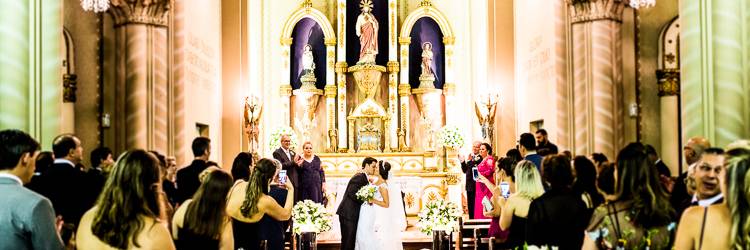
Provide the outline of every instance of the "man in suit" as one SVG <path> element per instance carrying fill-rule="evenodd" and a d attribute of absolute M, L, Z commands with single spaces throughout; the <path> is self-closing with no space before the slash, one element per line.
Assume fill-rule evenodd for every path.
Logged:
<path fill-rule="evenodd" d="M 469 219 L 474 219 L 473 210 L 474 212 L 474 206 L 476 182 L 474 178 L 472 169 L 478 165 L 483 160 L 479 154 L 479 150 L 481 143 L 480 141 L 474 141 L 472 145 L 472 154 L 465 158 L 461 155 L 459 155 L 462 170 L 465 175 L 466 185 L 465 185 L 467 196 L 467 203 L 469 214 Z"/>
<path fill-rule="evenodd" d="M 520 135 L 519 142 L 519 150 L 522 156 L 524 156 L 524 160 L 532 161 L 536 166 L 540 174 L 542 173 L 541 166 L 543 157 L 537 154 L 536 147 L 536 140 L 534 136 L 530 133 L 524 133 Z"/>
<path fill-rule="evenodd" d="M 537 153 L 541 156 L 543 157 L 552 154 L 558 154 L 558 148 L 555 144 L 551 143 L 548 139 L 548 134 L 546 130 L 544 129 L 538 129 L 535 134 L 537 143 L 538 143 L 537 148 Z"/>
<path fill-rule="evenodd" d="M 0 132 L 0 196 L 3 200 L 0 205 L 0 249 L 65 249 L 56 227 L 56 219 L 50 200 L 28 189 L 24 188 L 22 184 L 30 182 L 35 170 L 35 159 L 39 154 L 40 146 L 30 135 L 18 130 L 5 130 Z"/>
<path fill-rule="evenodd" d="M 176 175 L 177 195 L 175 201 L 179 204 L 192 197 L 199 187 L 200 185 L 199 174 L 207 168 L 207 162 L 210 156 L 211 150 L 210 143 L 210 139 L 206 137 L 198 137 L 193 140 L 191 148 L 194 156 L 194 159 L 191 164 L 178 170 Z"/>
<path fill-rule="evenodd" d="M 684 157 L 688 166 L 687 171 L 681 173 L 675 181 L 674 186 L 671 192 L 670 202 L 677 212 L 681 211 L 680 209 L 686 199 L 690 199 L 694 194 L 696 187 L 694 175 L 695 166 L 697 165 L 701 158 L 704 150 L 711 147 L 710 142 L 706 139 L 702 137 L 691 137 L 683 147 Z"/>
<path fill-rule="evenodd" d="M 664 162 L 660 159 L 658 154 L 653 146 L 649 144 L 648 144 L 644 146 L 648 157 L 650 161 L 654 162 L 654 166 L 655 166 L 660 176 L 667 177 L 671 177 L 671 172 Z"/>
<path fill-rule="evenodd" d="M 83 155 L 83 150 L 80 140 L 75 136 L 71 134 L 63 134 L 54 138 L 52 148 L 55 159 L 53 164 L 46 172 L 41 174 L 38 185 L 33 185 L 39 187 L 39 193 L 50 200 L 57 215 L 61 216 L 64 222 L 63 229 L 61 233 L 63 241 L 67 243 L 75 232 L 80 219 L 84 213 L 94 205 L 95 200 L 93 198 L 96 190 L 92 188 L 93 184 L 83 171 L 75 167 L 81 163 Z"/>
<path fill-rule="evenodd" d="M 295 189 L 294 199 L 294 203 L 298 202 L 300 197 L 299 193 L 300 187 L 298 186 L 299 182 L 298 168 L 302 166 L 303 159 L 292 150 L 290 149 L 291 141 L 290 137 L 287 135 L 282 135 L 280 139 L 281 147 L 277 149 L 273 152 L 273 158 L 281 162 L 282 166 L 282 170 L 286 170 L 287 177 Z"/>
<path fill-rule="evenodd" d="M 724 168 L 725 158 L 723 149 L 712 147 L 704 150 L 700 160 L 695 166 L 694 173 L 693 173 L 696 184 L 696 189 L 692 197 L 684 200 L 676 212 L 680 215 L 687 207 L 699 205 L 699 206 L 706 207 L 723 202 L 723 195 L 720 190 L 718 176 Z"/>
<path fill-rule="evenodd" d="M 355 247 L 357 224 L 358 224 L 360 208 L 363 203 L 364 202 L 357 199 L 356 194 L 361 188 L 369 184 L 368 176 L 374 175 L 377 170 L 377 160 L 371 157 L 367 157 L 363 161 L 362 165 L 363 173 L 358 173 L 353 176 L 348 183 L 345 192 L 342 197 L 342 200 L 336 212 L 339 217 L 341 232 L 341 249 L 346 250 L 353 250 Z"/>

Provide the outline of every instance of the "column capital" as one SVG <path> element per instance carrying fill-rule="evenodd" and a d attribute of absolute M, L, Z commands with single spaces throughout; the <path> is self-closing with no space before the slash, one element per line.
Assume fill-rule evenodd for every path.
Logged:
<path fill-rule="evenodd" d="M 147 24 L 161 26 L 168 26 L 168 15 L 170 7 L 173 4 L 172 0 L 111 0 L 111 7 L 109 11 L 112 15 L 116 26 L 118 26 L 133 23 Z"/>
<path fill-rule="evenodd" d="M 400 84 L 398 87 L 398 92 L 399 96 L 407 96 L 411 95 L 411 86 L 407 84 Z"/>
<path fill-rule="evenodd" d="M 569 6 L 571 15 L 571 23 L 575 23 L 599 20 L 610 20 L 618 22 L 622 22 L 623 11 L 628 0 L 566 0 L 566 2 Z"/>
<path fill-rule="evenodd" d="M 337 44 L 337 40 L 336 37 L 331 37 L 333 38 L 325 38 L 324 40 L 324 44 L 327 46 L 335 46 Z"/>
<path fill-rule="evenodd" d="M 409 45 L 411 42 L 411 37 L 399 37 L 399 39 L 398 40 L 401 45 Z"/>
<path fill-rule="evenodd" d="M 280 93 L 280 95 L 284 97 L 290 97 L 292 94 L 293 87 L 289 84 L 284 84 L 279 87 Z"/>
<path fill-rule="evenodd" d="M 334 85 L 326 85 L 324 89 L 326 91 L 324 91 L 326 98 L 335 98 L 337 94 L 337 87 Z"/>
<path fill-rule="evenodd" d="M 387 62 L 387 71 L 393 73 L 398 73 L 400 69 L 400 65 L 398 61 L 391 61 Z"/>
<path fill-rule="evenodd" d="M 680 93 L 680 69 L 661 69 L 656 71 L 658 88 L 658 96 L 662 97 L 665 96 L 674 96 Z"/>
<path fill-rule="evenodd" d="M 335 65 L 335 72 L 340 74 L 345 73 L 346 73 L 348 68 L 348 64 L 345 62 L 337 62 Z"/>

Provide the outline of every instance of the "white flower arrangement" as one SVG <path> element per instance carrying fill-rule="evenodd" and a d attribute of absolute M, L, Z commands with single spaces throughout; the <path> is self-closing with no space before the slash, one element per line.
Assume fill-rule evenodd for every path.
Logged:
<path fill-rule="evenodd" d="M 457 204 L 441 199 L 437 199 L 432 201 L 431 201 L 422 209 L 418 215 L 419 219 L 418 224 L 421 232 L 431 235 L 433 230 L 452 231 L 458 227 L 458 218 L 463 215 Z"/>
<path fill-rule="evenodd" d="M 331 230 L 331 221 L 332 215 L 328 212 L 326 212 L 325 208 L 322 204 L 316 203 L 310 200 L 303 200 L 294 205 L 292 213 L 293 225 L 293 232 L 297 234 L 304 232 L 312 232 L 319 233 Z"/>
<path fill-rule="evenodd" d="M 448 148 L 457 149 L 461 148 L 464 144 L 465 140 L 461 132 L 458 127 L 451 125 L 446 125 L 440 129 L 437 135 L 439 145 Z"/>
<path fill-rule="evenodd" d="M 365 186 L 364 186 L 357 191 L 356 193 L 356 197 L 361 201 L 366 202 L 374 198 L 377 187 L 373 185 L 369 184 Z"/>
<path fill-rule="evenodd" d="M 280 141 L 282 135 L 287 135 L 291 138 L 291 143 L 290 148 L 295 148 L 298 144 L 298 139 L 295 131 L 291 127 L 285 126 L 276 127 L 271 133 L 269 140 L 269 146 L 271 150 L 275 150 L 275 149 L 280 147 Z"/>

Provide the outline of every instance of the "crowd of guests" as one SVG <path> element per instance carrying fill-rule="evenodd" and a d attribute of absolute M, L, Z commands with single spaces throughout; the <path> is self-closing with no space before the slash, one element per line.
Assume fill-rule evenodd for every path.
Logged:
<path fill-rule="evenodd" d="M 529 245 L 555 247 L 563 249 L 749 249 L 750 244 L 750 142 L 741 140 L 724 148 L 711 147 L 707 139 L 699 137 L 691 138 L 684 147 L 685 159 L 689 166 L 687 171 L 674 178 L 653 147 L 639 143 L 630 143 L 618 152 L 613 163 L 602 153 L 573 156 L 569 151 L 559 152 L 556 146 L 548 140 L 546 131 L 540 129 L 536 134 L 526 133 L 520 135 L 517 147 L 509 150 L 501 158 L 493 155 L 492 147 L 486 143 L 474 142 L 472 154 L 466 157 L 459 156 L 466 179 L 467 208 L 471 219 L 491 219 L 488 235 L 497 249 L 513 249 Z M 502 184 L 510 187 L 507 193 L 503 192 Z M 489 200 L 489 205 L 483 204 L 482 200 Z"/>
<path fill-rule="evenodd" d="M 193 161 L 187 166 L 177 170 L 175 158 L 162 155 L 158 152 L 135 149 L 124 152 L 115 161 L 111 149 L 97 148 L 91 152 L 91 167 L 82 166 L 83 149 L 78 138 L 70 134 L 63 134 L 53 139 L 52 152 L 40 152 L 40 144 L 26 133 L 18 130 L 2 130 L 0 134 L 0 198 L 0 249 L 284 249 L 294 203 L 305 198 L 320 203 L 326 202 L 325 189 L 325 175 L 318 157 L 314 155 L 311 142 L 303 143 L 303 155 L 297 155 L 291 150 L 288 136 L 282 136 L 282 145 L 274 154 L 274 158 L 253 159 L 252 155 L 246 152 L 238 153 L 229 172 L 208 160 L 211 154 L 210 138 L 196 137 L 192 143 Z M 280 170 L 285 170 L 289 177 L 287 181 L 279 177 Z"/>

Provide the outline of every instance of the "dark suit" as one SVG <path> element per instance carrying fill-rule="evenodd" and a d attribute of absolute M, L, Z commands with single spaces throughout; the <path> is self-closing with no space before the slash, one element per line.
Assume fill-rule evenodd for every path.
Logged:
<path fill-rule="evenodd" d="M 540 246 L 544 245 L 557 246 L 561 249 L 581 249 L 583 242 L 583 235 L 589 221 L 591 214 L 580 196 L 569 190 L 556 190 L 552 189 L 532 201 L 529 206 L 525 232 L 526 240 L 529 245 L 535 245 Z"/>
<path fill-rule="evenodd" d="M 554 144 L 548 141 L 547 140 L 545 144 L 541 144 L 541 142 L 537 147 L 537 153 L 542 157 L 553 154 L 558 154 L 558 147 Z"/>
<path fill-rule="evenodd" d="M 665 175 L 663 176 L 671 177 L 671 172 L 664 162 L 660 159 L 655 163 L 655 166 L 660 175 Z"/>
<path fill-rule="evenodd" d="M 38 178 L 39 182 L 34 184 L 35 188 L 38 188 L 37 192 L 50 200 L 57 215 L 61 215 L 65 223 L 76 225 L 78 224 L 83 214 L 94 205 L 92 198 L 96 190 L 93 189 L 89 179 L 86 174 L 73 166 L 66 163 L 55 163 L 45 172 Z"/>
<path fill-rule="evenodd" d="M 341 198 L 342 200 L 337 210 L 337 214 L 339 218 L 341 230 L 341 249 L 346 250 L 353 250 L 355 246 L 357 225 L 358 223 L 360 208 L 363 203 L 364 202 L 357 199 L 356 194 L 361 188 L 369 183 L 365 173 L 357 173 L 349 181 L 345 192 Z"/>
<path fill-rule="evenodd" d="M 178 170 L 176 174 L 177 196 L 175 200 L 178 203 L 182 203 L 186 200 L 191 198 L 200 186 L 199 174 L 207 168 L 206 162 L 202 160 L 194 160 L 190 165 L 179 170 Z"/>
<path fill-rule="evenodd" d="M 298 170 L 299 166 L 294 162 L 294 158 L 296 154 L 290 148 L 290 157 L 287 157 L 282 148 L 279 148 L 273 152 L 273 158 L 280 161 L 282 165 L 282 169 L 287 171 L 287 178 L 295 188 L 294 195 L 294 203 L 299 202 L 300 192 L 300 188 L 298 188 L 299 182 L 299 177 Z"/>
<path fill-rule="evenodd" d="M 530 154 L 526 156 L 525 155 L 524 159 L 532 162 L 536 165 L 537 169 L 541 175 L 542 171 L 542 162 L 543 158 L 541 155 L 537 154 Z"/>
<path fill-rule="evenodd" d="M 54 212 L 51 202 L 46 198 L 22 186 L 17 180 L 6 177 L 0 177 L 0 196 L 4 202 L 0 202 L 0 240 L 1 238 L 0 249 L 64 249 L 64 246 L 56 231 L 55 225 L 56 221 Z"/>
<path fill-rule="evenodd" d="M 461 167 L 466 179 L 466 184 L 465 188 L 467 193 L 467 202 L 469 214 L 469 219 L 474 219 L 473 210 L 474 212 L 474 203 L 476 192 L 476 182 L 473 177 L 473 173 L 472 168 L 476 167 L 482 160 L 479 155 L 473 155 L 472 159 L 468 159 L 464 162 L 461 163 Z"/>

